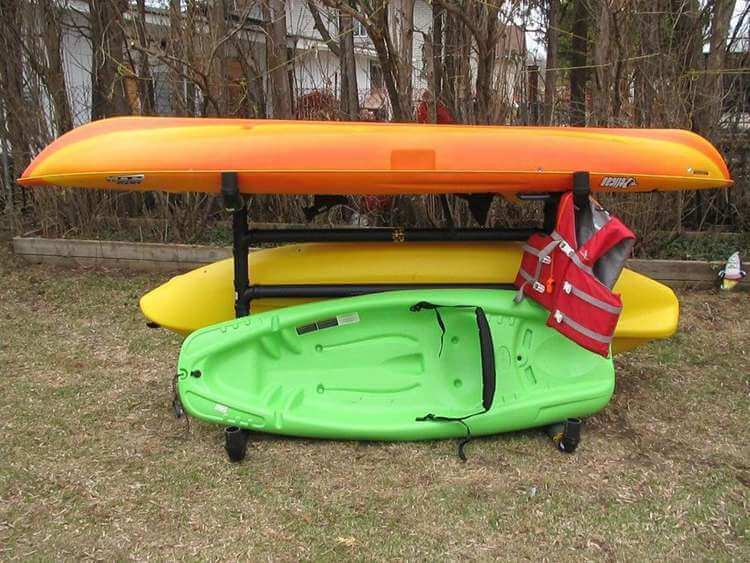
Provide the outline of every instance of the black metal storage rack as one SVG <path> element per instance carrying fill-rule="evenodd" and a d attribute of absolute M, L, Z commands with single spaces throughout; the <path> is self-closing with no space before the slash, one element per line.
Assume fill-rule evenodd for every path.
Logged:
<path fill-rule="evenodd" d="M 394 290 L 425 288 L 433 289 L 448 288 L 474 288 L 513 289 L 512 284 L 320 284 L 250 285 L 249 280 L 248 253 L 252 244 L 267 243 L 317 242 L 457 242 L 480 241 L 524 241 L 539 229 L 406 229 L 399 228 L 303 229 L 250 229 L 248 222 L 248 211 L 238 187 L 237 172 L 223 172 L 221 180 L 221 193 L 226 209 L 232 212 L 235 307 L 235 317 L 247 316 L 250 311 L 250 302 L 257 298 L 327 298 L 342 297 Z M 543 230 L 548 232 L 553 230 L 559 194 L 529 194 L 528 199 L 545 200 Z M 589 197 L 589 172 L 575 172 L 573 176 L 573 188 L 578 202 L 580 197 Z"/>

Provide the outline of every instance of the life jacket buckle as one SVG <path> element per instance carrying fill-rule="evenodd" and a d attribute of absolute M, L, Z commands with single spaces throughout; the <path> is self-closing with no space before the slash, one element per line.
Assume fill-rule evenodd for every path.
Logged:
<path fill-rule="evenodd" d="M 535 281 L 533 285 L 533 289 L 539 293 L 545 293 L 546 291 L 546 286 L 540 282 L 539 281 Z"/>
<path fill-rule="evenodd" d="M 560 240 L 559 247 L 561 251 L 569 257 L 574 253 L 574 249 L 564 240 Z"/>

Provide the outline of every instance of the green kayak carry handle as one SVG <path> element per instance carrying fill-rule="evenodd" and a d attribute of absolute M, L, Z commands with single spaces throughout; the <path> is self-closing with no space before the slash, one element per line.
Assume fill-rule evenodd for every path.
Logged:
<path fill-rule="evenodd" d="M 494 348 L 490 329 L 488 321 L 484 311 L 481 307 L 476 307 L 475 312 L 479 333 L 482 375 L 483 385 L 483 407 L 487 412 L 491 407 L 493 402 L 496 386 L 496 378 Z"/>

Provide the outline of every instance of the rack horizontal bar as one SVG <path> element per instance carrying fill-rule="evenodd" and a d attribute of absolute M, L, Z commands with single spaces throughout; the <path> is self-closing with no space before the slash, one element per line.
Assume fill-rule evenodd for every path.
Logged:
<path fill-rule="evenodd" d="M 248 246 L 261 243 L 320 242 L 442 242 L 495 241 L 525 241 L 539 229 L 421 229 L 375 228 L 295 229 L 254 229 L 250 228 L 241 241 Z"/>
<path fill-rule="evenodd" d="M 449 283 L 414 283 L 410 284 L 289 284 L 267 285 L 250 285 L 243 293 L 239 301 L 244 307 L 252 300 L 262 298 L 337 298 L 392 291 L 422 289 L 483 289 L 504 290 L 515 289 L 513 284 Z"/>

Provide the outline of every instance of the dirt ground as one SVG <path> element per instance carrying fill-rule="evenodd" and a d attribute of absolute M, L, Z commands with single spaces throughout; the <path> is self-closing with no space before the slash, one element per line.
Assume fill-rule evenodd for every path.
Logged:
<path fill-rule="evenodd" d="M 0 559 L 319 559 L 473 559 L 750 560 L 750 450 L 747 437 L 750 409 L 750 294 L 681 293 L 682 316 L 679 334 L 667 341 L 654 343 L 617 357 L 618 378 L 614 399 L 603 411 L 587 420 L 582 445 L 574 455 L 558 454 L 539 430 L 478 439 L 468 446 L 469 460 L 465 465 L 455 457 L 455 441 L 400 444 L 316 441 L 257 436 L 245 462 L 236 466 L 225 461 L 221 428 L 173 418 L 170 407 L 171 383 L 180 343 L 178 336 L 146 328 L 137 306 L 138 297 L 164 277 L 109 271 L 74 271 L 22 264 L 2 245 L 0 255 Z"/>

